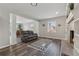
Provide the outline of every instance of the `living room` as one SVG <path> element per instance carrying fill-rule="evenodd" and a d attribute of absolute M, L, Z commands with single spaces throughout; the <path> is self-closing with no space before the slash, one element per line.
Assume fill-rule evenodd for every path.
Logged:
<path fill-rule="evenodd" d="M 78 7 L 79 4 L 74 4 L 74 8 L 73 10 L 69 10 L 69 5 L 72 4 L 72 8 L 73 7 L 73 3 L 72 3 L 68 4 L 66 3 L 25 3 L 21 4 L 23 3 L 16 4 L 18 3 L 13 4 L 9 4 L 3 3 L 4 4 L 0 4 L 0 33 L 1 33 L 0 36 L 0 55 L 17 56 L 68 56 L 66 55 L 70 56 L 73 55 L 73 54 L 72 50 L 73 52 L 74 47 L 74 45 L 77 50 L 78 52 L 78 42 L 76 42 L 73 38 L 73 36 L 76 37 L 73 35 L 73 32 L 79 32 L 78 31 L 78 27 L 77 29 L 76 25 L 78 25 L 78 22 L 76 22 L 78 19 L 78 13 L 79 15 L 78 10 L 79 10 Z M 73 21 L 73 14 L 75 18 Z M 79 55 L 75 52 L 74 54 L 76 55 Z M 71 31 L 71 35 L 70 32 L 72 29 L 73 31 L 72 33 Z M 74 44 L 71 42 L 74 40 Z M 76 28 L 76 30 L 73 29 Z M 77 38 L 78 37 L 74 38 L 77 39 Z M 66 9 L 67 7 L 67 11 Z M 75 23 L 75 27 L 74 26 Z"/>

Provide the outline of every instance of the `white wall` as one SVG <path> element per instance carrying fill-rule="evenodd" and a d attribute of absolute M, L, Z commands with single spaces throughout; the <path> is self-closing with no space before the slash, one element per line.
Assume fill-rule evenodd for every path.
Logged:
<path fill-rule="evenodd" d="M 10 40 L 10 45 L 13 45 L 18 43 L 18 39 L 16 37 L 16 16 L 15 15 L 11 13 L 10 16 L 10 22 L 11 20 L 10 25 L 10 33 L 11 31 Z"/>
<path fill-rule="evenodd" d="M 74 55 L 78 55 L 79 57 L 79 4 L 77 4 L 75 9 L 73 10 L 74 20 L 69 24 L 68 25 L 68 32 L 70 35 L 69 31 L 70 33 L 70 30 L 74 30 L 74 41 L 73 39 L 74 43 L 74 48 L 73 52 L 74 50 Z M 69 34 L 68 37 L 68 43 L 70 40 L 70 36 Z"/>
<path fill-rule="evenodd" d="M 74 50 L 76 51 L 75 54 L 76 55 L 78 55 L 79 57 L 79 4 L 77 4 L 76 9 L 74 11 L 74 16 L 75 20 L 74 25 L 75 30 L 74 43 Z"/>
<path fill-rule="evenodd" d="M 10 35 L 9 28 L 9 13 L 5 10 L 1 10 L 0 8 L 0 48 L 2 48 L 8 46 L 9 46 L 10 42 L 9 44 L 9 33 Z"/>
<path fill-rule="evenodd" d="M 21 23 L 23 26 L 23 30 L 27 31 L 25 30 L 31 30 L 39 35 L 39 22 L 33 19 L 23 18 L 25 17 L 18 16 L 16 19 L 16 23 Z M 19 17 L 19 18 L 18 19 L 18 17 Z M 18 26 L 17 25 L 17 27 L 18 27 Z"/>
<path fill-rule="evenodd" d="M 74 30 L 74 21 L 72 21 L 72 22 L 68 24 L 69 23 L 66 23 L 67 27 L 66 26 L 67 32 L 66 30 L 67 35 L 66 33 L 66 39 L 69 44 L 70 42 L 70 31 L 73 30 Z"/>
<path fill-rule="evenodd" d="M 77 55 L 79 55 L 79 26 L 78 28 L 79 22 L 79 18 L 74 24 L 75 31 L 74 42 L 74 48 L 75 52 L 73 52 Z"/>
<path fill-rule="evenodd" d="M 18 38 L 16 37 L 16 31 L 17 31 L 17 23 L 22 23 L 24 27 L 23 28 L 24 30 L 32 30 L 39 35 L 39 24 L 38 21 L 36 21 L 32 19 L 28 19 L 28 18 L 26 18 L 16 15 L 12 13 L 12 14 L 10 15 L 11 17 L 10 18 L 11 21 L 13 21 L 10 24 L 11 25 L 11 28 L 10 29 L 11 29 L 11 39 L 10 39 L 10 45 L 13 45 L 18 43 L 21 42 L 21 38 Z M 33 27 L 30 27 L 31 24 L 35 25 Z M 17 16 L 18 16 L 18 17 Z M 18 17 L 19 17 L 19 18 Z"/>
<path fill-rule="evenodd" d="M 15 16 L 13 16 L 12 25 L 12 36 L 10 41 L 10 12 L 7 10 L 0 9 L 0 48 L 2 48 L 6 47 L 10 45 L 12 45 L 17 43 L 16 34 L 16 20 Z M 38 23 L 39 22 L 35 21 L 33 22 L 35 26 L 34 27 L 34 32 L 39 34 L 39 30 L 37 29 L 39 29 L 39 25 L 37 25 Z"/>
<path fill-rule="evenodd" d="M 66 18 L 63 16 L 55 18 L 54 18 L 43 20 L 42 19 L 39 23 L 39 33 L 40 37 L 45 37 L 52 38 L 61 39 L 65 39 L 65 22 Z M 56 32 L 51 33 L 47 32 L 47 28 L 49 20 L 50 21 L 56 21 Z M 42 26 L 42 24 L 45 24 L 45 27 Z M 62 24 L 61 25 L 59 28 L 58 24 Z"/>
<path fill-rule="evenodd" d="M 32 30 L 33 32 L 38 34 L 39 36 L 39 22 L 34 20 L 31 22 L 29 22 L 25 24 L 23 24 L 26 31 L 27 30 Z"/>

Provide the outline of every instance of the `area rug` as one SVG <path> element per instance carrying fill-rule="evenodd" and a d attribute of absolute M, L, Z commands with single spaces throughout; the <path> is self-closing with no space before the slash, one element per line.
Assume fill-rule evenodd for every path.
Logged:
<path fill-rule="evenodd" d="M 40 50 L 44 51 L 51 42 L 52 44 L 52 41 L 47 39 L 42 39 L 37 41 L 32 43 L 31 46 L 32 46 Z"/>
<path fill-rule="evenodd" d="M 47 39 L 40 39 L 30 44 L 29 46 L 42 52 L 44 54 L 42 55 L 49 56 L 59 56 L 60 54 L 60 44 L 57 44 L 61 42 L 59 41 L 58 43 L 51 41 L 53 40 Z M 56 45 L 57 45 L 57 46 L 56 47 Z"/>

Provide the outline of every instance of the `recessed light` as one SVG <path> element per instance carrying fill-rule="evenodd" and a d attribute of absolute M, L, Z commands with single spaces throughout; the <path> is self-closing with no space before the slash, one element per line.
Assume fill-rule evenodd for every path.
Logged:
<path fill-rule="evenodd" d="M 57 15 L 59 12 L 56 12 Z"/>

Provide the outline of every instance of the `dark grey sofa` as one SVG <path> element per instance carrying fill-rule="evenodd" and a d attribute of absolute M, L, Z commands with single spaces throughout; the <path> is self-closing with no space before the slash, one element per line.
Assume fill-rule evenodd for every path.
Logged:
<path fill-rule="evenodd" d="M 38 35 L 32 31 L 22 31 L 21 39 L 23 43 L 24 41 L 25 43 L 29 41 L 31 41 L 37 39 L 38 39 Z"/>

